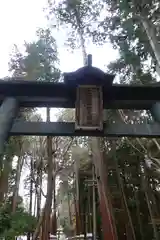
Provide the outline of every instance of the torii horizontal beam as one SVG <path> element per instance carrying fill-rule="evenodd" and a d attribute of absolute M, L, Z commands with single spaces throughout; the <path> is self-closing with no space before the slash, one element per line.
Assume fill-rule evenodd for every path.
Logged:
<path fill-rule="evenodd" d="M 104 124 L 104 131 L 85 131 L 81 130 L 77 131 L 75 129 L 75 124 L 72 122 L 52 122 L 48 123 L 44 122 L 31 122 L 15 121 L 12 128 L 10 132 L 10 135 L 25 135 L 44 136 L 48 135 L 49 136 L 92 136 L 113 137 L 146 137 L 144 138 L 151 137 L 149 138 L 154 137 L 155 138 L 160 137 L 160 124 L 155 123 L 151 124 L 127 124 L 120 122 L 115 123 L 111 124 Z"/>
<path fill-rule="evenodd" d="M 46 107 L 69 108 L 74 108 L 76 99 L 76 90 L 75 86 L 68 85 L 64 83 L 43 82 L 33 81 L 20 81 L 12 79 L 8 81 L 0 80 L 0 103 L 3 103 L 4 97 L 13 97 L 17 99 L 19 103 L 19 107 Z M 104 108 L 107 109 L 150 109 L 154 103 L 160 101 L 160 85 L 136 86 L 138 85 L 119 85 L 114 84 L 108 88 L 103 88 L 103 96 Z"/>

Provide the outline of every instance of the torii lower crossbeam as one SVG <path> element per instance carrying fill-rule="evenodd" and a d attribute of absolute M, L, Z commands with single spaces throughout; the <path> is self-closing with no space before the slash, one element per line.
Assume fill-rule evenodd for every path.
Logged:
<path fill-rule="evenodd" d="M 31 122 L 15 121 L 12 128 L 10 132 L 10 135 L 25 135 L 44 136 L 48 135 L 49 136 L 91 136 L 112 137 L 146 137 L 144 138 L 151 137 L 149 138 L 154 137 L 155 138 L 160 137 L 160 124 L 156 123 L 150 124 L 127 124 L 120 122 L 119 122 L 112 124 L 104 124 L 104 131 L 86 131 L 81 130 L 77 131 L 75 129 L 75 124 L 70 122 L 52 122 L 48 123 L 44 122 Z"/>

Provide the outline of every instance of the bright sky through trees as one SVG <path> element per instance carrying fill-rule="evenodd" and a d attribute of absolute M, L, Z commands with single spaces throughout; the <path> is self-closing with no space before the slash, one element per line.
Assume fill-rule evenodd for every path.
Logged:
<path fill-rule="evenodd" d="M 46 5 L 46 0 L 0 0 L 0 27 L 1 31 L 0 46 L 0 54 L 1 52 L 0 61 L 0 77 L 6 76 L 8 72 L 8 67 L 9 55 L 12 49 L 13 44 L 17 44 L 18 46 L 22 46 L 25 41 L 32 41 L 35 37 L 35 32 L 38 27 L 45 27 L 47 23 L 43 9 Z M 62 71 L 70 71 L 74 70 L 82 65 L 81 50 L 76 50 L 72 55 L 64 46 L 64 42 L 66 38 L 66 34 L 64 29 L 64 32 L 56 32 L 56 36 L 53 36 L 56 38 L 59 50 L 60 63 L 60 67 Z M 113 50 L 109 44 L 101 47 L 94 46 L 92 45 L 88 46 L 88 53 L 93 53 L 93 64 L 100 68 L 105 69 L 104 67 L 107 63 L 116 58 L 117 54 Z M 108 54 L 104 56 L 103 53 L 107 52 Z"/>

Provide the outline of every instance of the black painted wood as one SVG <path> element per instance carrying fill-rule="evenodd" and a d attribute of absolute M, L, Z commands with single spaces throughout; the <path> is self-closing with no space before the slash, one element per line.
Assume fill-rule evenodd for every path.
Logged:
<path fill-rule="evenodd" d="M 118 122 L 114 124 L 104 125 L 104 131 L 89 131 L 75 130 L 75 124 L 70 122 L 52 122 L 48 123 L 42 122 L 31 122 L 15 121 L 11 130 L 10 135 L 25 135 L 46 136 L 46 135 L 53 136 L 87 136 L 118 137 L 122 137 L 126 136 L 129 137 L 156 137 L 154 138 L 160 137 L 160 124 L 155 123 L 153 124 L 134 124 L 136 125 L 121 123 L 123 122 Z"/>
<path fill-rule="evenodd" d="M 2 104 L 0 108 L 0 158 L 3 153 L 4 148 L 6 140 L 8 139 L 9 133 L 12 126 L 13 121 L 16 116 L 18 108 L 18 104 L 16 100 L 13 98 L 6 98 Z"/>
<path fill-rule="evenodd" d="M 18 100 L 21 107 L 52 107 L 71 108 L 75 108 L 76 92 L 76 87 L 62 83 L 41 82 L 33 81 L 20 81 L 16 80 L 8 81 L 4 81 L 0 80 L 0 102 L 2 103 L 5 97 L 14 97 Z M 123 85 L 115 85 L 107 87 L 109 88 L 104 87 L 103 92 L 103 97 L 104 101 L 103 104 L 105 109 L 150 109 L 155 102 L 160 101 L 160 85 L 139 86 Z"/>

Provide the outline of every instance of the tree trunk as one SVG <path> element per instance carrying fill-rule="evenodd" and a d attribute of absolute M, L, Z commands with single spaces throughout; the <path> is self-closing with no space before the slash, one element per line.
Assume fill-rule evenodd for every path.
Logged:
<path fill-rule="evenodd" d="M 75 163 L 75 182 L 76 198 L 76 206 L 75 204 L 76 208 L 76 234 L 79 235 L 81 234 L 82 229 L 80 215 L 80 204 L 79 189 L 79 170 L 76 160 Z"/>
<path fill-rule="evenodd" d="M 150 216 L 153 229 L 154 236 L 155 240 L 158 240 L 159 238 L 157 229 L 156 224 L 154 220 L 154 216 L 152 210 L 150 202 L 150 198 L 148 192 L 148 181 L 146 181 L 146 176 L 147 178 L 146 173 L 146 168 L 145 161 L 143 165 L 144 169 L 144 173 L 142 174 L 143 180 L 142 178 L 143 184 L 143 186 L 145 194 L 147 204 Z"/>
<path fill-rule="evenodd" d="M 37 240 L 39 235 L 40 235 L 40 231 L 44 218 L 45 210 L 45 206 L 44 208 L 38 222 L 35 230 L 33 236 L 33 240 Z"/>
<path fill-rule="evenodd" d="M 33 240 L 36 240 L 38 237 L 40 232 L 41 232 L 40 236 L 40 239 L 43 240 L 47 240 L 49 239 L 50 231 L 51 209 L 52 205 L 53 189 L 55 179 L 55 175 L 53 175 L 54 166 L 53 162 L 52 149 L 52 137 L 47 136 L 47 142 L 46 140 L 47 150 L 47 169 L 48 173 L 47 174 L 48 178 L 47 183 L 47 194 L 46 199 L 45 206 L 42 213 L 41 217 L 39 219 L 36 229 L 34 233 Z M 51 109 L 47 108 L 47 122 L 51 121 L 50 120 L 50 110 Z M 41 175 L 41 180 L 39 181 L 42 181 L 42 177 Z M 39 230 L 41 229 L 41 231 Z"/>
<path fill-rule="evenodd" d="M 37 186 L 38 184 L 37 193 L 37 219 L 39 219 L 41 212 L 41 201 L 42 193 L 41 195 L 42 183 L 42 158 L 41 156 L 40 162 L 40 166 L 38 166 L 37 175 Z"/>
<path fill-rule="evenodd" d="M 125 211 L 126 211 L 128 221 L 129 227 L 128 232 L 130 236 L 129 235 L 129 239 L 137 240 L 136 239 L 136 237 L 133 224 L 132 221 L 132 220 L 128 206 L 125 194 L 122 180 L 120 174 L 118 165 L 117 160 L 116 158 L 115 160 L 115 164 L 117 176 L 118 177 L 118 181 L 120 189 L 122 195 L 122 199 Z M 116 149 L 115 150 L 116 152 Z"/>
<path fill-rule="evenodd" d="M 95 166 L 95 171 L 97 179 L 98 195 L 99 195 L 100 203 L 100 207 L 102 218 L 102 223 L 104 239 L 108 239 L 113 240 L 117 239 L 117 234 L 116 230 L 115 221 L 113 214 L 113 210 L 110 202 L 109 195 L 110 197 L 109 190 L 107 184 L 106 172 L 105 171 L 104 161 L 101 150 L 100 152 L 100 149 L 102 149 L 101 140 L 100 138 L 92 138 L 91 141 L 91 147 L 93 155 L 93 162 Z M 106 224 L 109 227 L 107 228 L 106 229 Z"/>
<path fill-rule="evenodd" d="M 70 195 L 68 191 L 67 196 L 68 209 L 69 213 L 69 223 L 71 227 L 72 225 L 72 216 L 70 202 Z"/>
<path fill-rule="evenodd" d="M 47 240 L 49 239 L 50 231 L 50 223 L 51 209 L 52 205 L 53 187 L 53 183 L 55 180 L 53 176 L 53 172 L 54 168 L 52 156 L 52 137 L 48 136 L 47 137 L 47 154 L 48 162 L 47 166 L 48 170 L 48 175 L 47 190 L 47 194 L 45 208 L 44 218 L 42 228 L 42 240 Z M 50 110 L 51 109 L 47 108 L 47 122 L 51 121 L 50 120 Z"/>
<path fill-rule="evenodd" d="M 14 213 L 16 209 L 17 201 L 18 194 L 19 190 L 20 179 L 21 177 L 21 173 L 24 161 L 24 157 L 19 156 L 18 159 L 17 165 L 16 176 L 14 189 L 13 193 L 12 208 L 12 212 Z"/>
<path fill-rule="evenodd" d="M 141 21 L 144 28 L 148 37 L 150 44 L 154 53 L 155 57 L 157 61 L 158 66 L 160 67 L 160 45 L 156 35 L 156 31 L 155 27 L 151 21 L 145 17 L 141 17 Z"/>
<path fill-rule="evenodd" d="M 7 195 L 8 189 L 8 181 L 10 172 L 12 168 L 12 161 L 13 157 L 11 156 L 5 156 L 4 162 L 4 166 L 0 176 L 0 203 L 4 201 L 5 195 L 6 193 Z"/>
<path fill-rule="evenodd" d="M 36 191 L 37 193 L 37 189 L 35 192 L 34 201 L 34 206 L 33 207 L 34 211 L 33 211 L 35 218 L 37 214 L 36 215 L 37 202 L 37 195 Z M 37 187 L 36 185 L 35 188 Z"/>
<path fill-rule="evenodd" d="M 85 40 L 83 34 L 83 28 L 81 26 L 81 20 L 78 12 L 75 6 L 74 12 L 75 10 L 75 15 L 77 23 L 78 28 L 78 32 L 80 39 L 80 43 L 82 51 L 83 60 L 83 64 L 86 65 L 87 61 L 87 54 L 85 46 Z"/>
<path fill-rule="evenodd" d="M 56 193 L 55 188 L 56 190 L 55 183 L 55 179 L 54 179 L 52 188 L 53 190 L 53 215 L 52 213 L 53 218 L 52 216 L 53 221 L 51 223 L 52 234 L 55 235 L 56 235 L 57 229 L 57 223 L 56 208 L 57 210 L 56 203 Z M 55 169 L 54 170 L 55 172 Z"/>
<path fill-rule="evenodd" d="M 101 178 L 97 181 L 98 190 L 100 201 L 102 218 L 103 226 L 104 239 L 108 239 L 113 240 L 117 239 L 116 227 L 115 224 L 114 217 L 112 213 L 111 206 L 109 203 L 107 186 L 105 181 L 103 169 L 102 164 L 103 166 L 103 157 L 101 153 L 101 144 L 98 144 L 102 141 L 101 140 L 97 138 L 91 138 L 91 149 L 93 156 L 93 160 L 95 167 L 96 176 Z M 87 55 L 85 47 L 85 40 L 83 36 L 83 30 L 81 26 L 81 21 L 80 17 L 76 8 L 75 9 L 75 13 L 78 29 L 78 33 L 80 37 L 82 52 L 83 60 L 83 64 L 86 65 Z M 106 226 L 106 222 L 107 222 L 108 228 L 107 230 Z"/>
<path fill-rule="evenodd" d="M 139 204 L 138 191 L 135 190 L 135 197 L 136 203 L 137 217 L 139 228 L 140 232 L 141 240 L 145 240 L 144 237 L 143 229 L 143 225 L 141 219 L 141 217 L 140 212 L 141 214 Z"/>
<path fill-rule="evenodd" d="M 30 159 L 30 196 L 29 211 L 30 215 L 32 215 L 32 211 L 33 201 L 33 181 L 34 167 L 34 162 L 32 161 L 34 161 L 32 157 Z M 27 235 L 27 240 L 30 240 L 31 234 L 29 231 Z"/>
<path fill-rule="evenodd" d="M 34 163 L 32 158 L 31 157 L 30 164 L 30 169 L 31 173 L 30 174 L 30 201 L 29 208 L 29 212 L 32 216 L 32 212 L 33 198 L 33 177 L 34 171 L 33 173 L 34 169 Z"/>
<path fill-rule="evenodd" d="M 93 240 L 96 240 L 97 238 L 97 231 L 96 220 L 97 216 L 96 211 L 96 193 L 95 189 L 96 191 L 95 184 L 95 168 L 93 164 L 92 169 L 92 179 L 93 183 L 92 192 L 92 205 L 93 219 L 92 218 L 93 224 Z"/>

